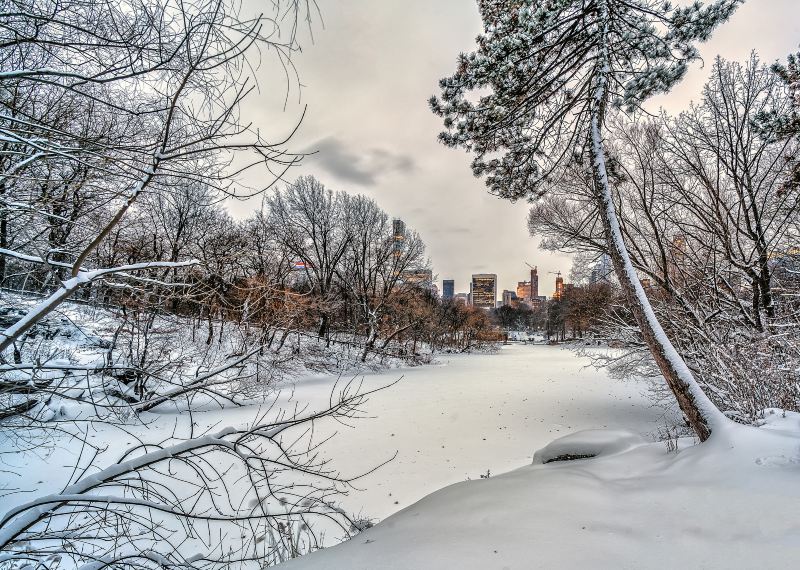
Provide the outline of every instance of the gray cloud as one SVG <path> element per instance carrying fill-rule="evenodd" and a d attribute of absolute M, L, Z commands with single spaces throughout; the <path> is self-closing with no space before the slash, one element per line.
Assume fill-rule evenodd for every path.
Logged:
<path fill-rule="evenodd" d="M 435 227 L 432 229 L 427 231 L 426 233 L 437 235 L 458 235 L 465 236 L 469 235 L 474 234 L 475 230 L 474 227 L 449 227 L 443 228 L 439 227 Z"/>
<path fill-rule="evenodd" d="M 392 152 L 382 148 L 372 148 L 360 153 L 355 151 L 349 146 L 335 137 L 326 137 L 312 145 L 308 152 L 316 152 L 311 160 L 332 174 L 345 181 L 367 186 L 376 184 L 380 176 L 392 172 L 400 172 L 409 173 L 415 169 L 415 162 L 411 156 Z"/>

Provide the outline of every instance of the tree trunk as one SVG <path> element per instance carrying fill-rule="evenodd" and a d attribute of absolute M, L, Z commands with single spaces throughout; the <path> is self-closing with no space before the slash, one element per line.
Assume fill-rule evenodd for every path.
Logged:
<path fill-rule="evenodd" d="M 365 362 L 369 351 L 374 347 L 375 342 L 377 338 L 377 326 L 372 323 L 370 323 L 361 358 L 361 362 Z"/>
<path fill-rule="evenodd" d="M 723 426 L 726 418 L 708 398 L 697 383 L 692 373 L 667 336 L 653 310 L 635 271 L 626 248 L 613 200 L 607 174 L 605 152 L 602 137 L 602 126 L 608 92 L 608 75 L 610 71 L 610 59 L 607 42 L 609 13 L 607 4 L 603 3 L 601 7 L 601 18 L 603 22 L 603 34 L 598 55 L 597 83 L 590 112 L 590 150 L 594 180 L 594 193 L 613 265 L 628 305 L 640 329 L 642 336 L 688 422 L 702 442 L 707 440 L 714 429 Z"/>
<path fill-rule="evenodd" d="M 320 326 L 318 332 L 318 338 L 325 338 L 328 332 L 329 324 L 329 317 L 327 313 L 322 313 L 320 317 Z"/>
<path fill-rule="evenodd" d="M 762 333 L 764 329 L 761 317 L 760 304 L 761 295 L 758 277 L 754 273 L 751 277 L 751 284 L 753 293 L 752 296 L 752 316 L 758 330 Z"/>
<path fill-rule="evenodd" d="M 0 206 L 0 248 L 8 248 L 8 225 L 7 206 Z M 0 255 L 0 285 L 4 284 L 6 273 L 6 259 L 4 255 Z M 6 188 L 5 184 L 0 184 L 0 198 L 4 199 L 6 192 Z"/>
<path fill-rule="evenodd" d="M 591 148 L 595 195 L 614 268 L 627 302 L 639 326 L 642 336 L 688 422 L 702 442 L 707 440 L 714 428 L 721 426 L 725 418 L 703 392 L 685 362 L 671 343 L 654 313 L 630 260 L 622 235 L 607 177 L 604 148 L 601 137 L 600 114 L 597 108 L 592 113 L 592 143 Z"/>
<path fill-rule="evenodd" d="M 771 287 L 771 272 L 768 265 L 768 258 L 765 251 L 761 251 L 759 259 L 759 285 L 761 292 L 761 304 L 765 311 L 767 318 L 770 319 L 775 317 L 775 308 L 773 302 Z"/>

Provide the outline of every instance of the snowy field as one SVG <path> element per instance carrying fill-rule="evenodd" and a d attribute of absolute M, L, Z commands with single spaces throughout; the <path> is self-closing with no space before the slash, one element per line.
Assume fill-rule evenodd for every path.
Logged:
<path fill-rule="evenodd" d="M 461 569 L 660 569 L 683 568 L 726 569 L 781 569 L 795 567 L 800 557 L 800 483 L 800 414 L 775 414 L 766 429 L 732 426 L 700 446 L 682 440 L 680 451 L 667 452 L 662 444 L 643 441 L 635 434 L 619 431 L 581 432 L 549 445 L 530 465 L 491 479 L 461 483 L 442 489 L 345 543 L 290 562 L 287 569 L 387 570 L 456 568 Z M 597 455 L 590 459 L 544 463 L 564 453 L 589 452 Z"/>
<path fill-rule="evenodd" d="M 650 436 L 666 423 L 663 410 L 650 406 L 641 384 L 616 382 L 564 349 L 542 345 L 509 345 L 492 354 L 440 355 L 436 365 L 390 370 L 358 377 L 365 391 L 392 384 L 371 396 L 363 409 L 365 417 L 347 426 L 325 421 L 317 425 L 316 441 L 333 436 L 323 447 L 323 453 L 345 477 L 365 473 L 394 456 L 393 460 L 355 483 L 359 486 L 340 501 L 347 512 L 377 521 L 450 484 L 505 472 L 530 463 L 535 450 L 564 434 L 587 428 L 626 428 Z M 165 407 L 160 413 L 142 413 L 142 424 L 131 420 L 119 427 L 102 423 L 79 424 L 88 432 L 88 441 L 106 451 L 95 462 L 100 466 L 112 463 L 124 449 L 136 445 L 136 440 L 157 441 L 188 436 L 191 423 L 195 434 L 251 424 L 267 405 L 221 408 L 211 405 L 177 413 Z M 0 511 L 44 494 L 59 492 L 73 473 L 73 465 L 86 463 L 75 447 L 55 439 L 49 447 L 25 454 L 2 454 Z M 277 398 L 283 407 L 325 408 L 337 379 L 329 374 L 299 379 L 294 386 L 287 384 Z"/>
<path fill-rule="evenodd" d="M 289 563 L 291 569 L 401 569 L 656 568 L 792 568 L 800 556 L 800 415 L 772 412 L 761 429 L 731 424 L 700 446 L 692 437 L 674 441 L 674 449 L 651 437 L 669 422 L 662 411 L 649 406 L 641 385 L 616 383 L 564 350 L 545 346 L 513 346 L 496 355 L 452 358 L 445 368 L 412 370 L 394 391 L 383 394 L 372 403 L 381 421 L 347 434 L 345 441 L 362 457 L 373 456 L 389 435 L 399 458 L 371 477 L 368 490 L 349 499 L 381 516 L 392 510 L 392 497 L 400 508 L 427 492 L 452 482 L 350 541 Z M 589 459 L 547 462 L 565 455 L 595 455 Z M 462 482 L 487 470 L 491 469 L 492 478 Z"/>
<path fill-rule="evenodd" d="M 545 345 L 510 345 L 493 354 L 441 355 L 436 365 L 391 370 L 359 376 L 364 391 L 391 385 L 371 395 L 363 410 L 364 417 L 347 426 L 328 421 L 315 426 L 314 441 L 326 440 L 322 452 L 345 477 L 364 473 L 387 460 L 391 461 L 356 482 L 358 488 L 338 500 L 345 511 L 381 523 L 346 543 L 292 561 L 290 568 L 392 569 L 425 568 L 782 568 L 800 558 L 800 483 L 800 420 L 797 415 L 770 414 L 766 429 L 734 427 L 698 447 L 691 438 L 679 440 L 677 453 L 657 438 L 678 416 L 650 404 L 644 383 L 614 381 L 567 350 Z M 87 425 L 89 441 L 107 449 L 97 464 L 109 463 L 138 438 L 153 441 L 195 433 L 250 425 L 266 408 L 257 405 L 219 409 L 211 405 L 182 411 L 168 410 L 143 415 L 144 424 Z M 48 453 L 5 455 L 0 477 L 2 510 L 41 494 L 60 491 L 78 461 L 75 448 L 55 443 Z M 285 386 L 277 398 L 283 408 L 325 409 L 338 379 L 318 374 Z M 599 456 L 591 459 L 542 464 L 562 454 Z"/>
<path fill-rule="evenodd" d="M 394 385 L 371 396 L 365 411 L 371 418 L 356 422 L 351 429 L 339 427 L 336 437 L 326 445 L 326 452 L 345 473 L 363 472 L 398 453 L 395 459 L 359 482 L 363 490 L 354 492 L 344 502 L 350 511 L 380 520 L 446 485 L 505 472 L 531 463 L 534 451 L 567 433 L 590 428 L 627 428 L 649 437 L 675 418 L 665 418 L 665 410 L 651 406 L 642 384 L 613 381 L 567 350 L 547 345 L 509 345 L 494 354 L 440 355 L 437 364 L 364 376 L 364 388 L 370 389 L 402 378 Z M 332 383 L 329 377 L 299 381 L 295 394 L 298 401 L 314 401 L 328 394 Z"/>

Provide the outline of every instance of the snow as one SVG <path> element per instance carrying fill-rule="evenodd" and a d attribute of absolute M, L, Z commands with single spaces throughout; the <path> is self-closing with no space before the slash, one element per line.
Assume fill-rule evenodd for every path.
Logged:
<path fill-rule="evenodd" d="M 481 477 L 487 473 L 500 473 L 531 463 L 534 450 L 562 435 L 589 428 L 633 429 L 649 437 L 678 416 L 651 405 L 645 384 L 616 382 L 588 365 L 588 359 L 577 358 L 570 351 L 551 345 L 508 345 L 495 354 L 463 355 L 439 355 L 439 365 L 389 371 L 365 376 L 363 389 L 371 389 L 403 377 L 398 383 L 371 396 L 365 407 L 366 419 L 356 422 L 351 429 L 339 426 L 338 433 L 325 447 L 325 454 L 333 459 L 334 465 L 349 473 L 365 471 L 398 453 L 392 461 L 358 483 L 359 489 L 342 501 L 347 510 L 380 520 L 443 486 Z M 317 408 L 327 401 L 330 379 L 318 378 L 297 383 L 293 396 L 299 401 L 314 402 Z M 319 436 L 329 435 L 323 428 Z"/>
<path fill-rule="evenodd" d="M 800 522 L 796 516 L 800 498 L 800 414 L 774 412 L 775 418 L 759 428 L 730 425 L 716 431 L 707 442 L 697 445 L 681 439 L 677 451 L 669 452 L 663 443 L 647 443 L 624 431 L 592 431 L 569 435 L 548 445 L 536 458 L 599 451 L 595 458 L 534 464 L 488 479 L 465 482 L 442 489 L 341 545 L 303 557 L 286 565 L 286 569 L 325 569 L 528 568 L 784 568 L 800 558 Z"/>
<path fill-rule="evenodd" d="M 599 77 L 594 99 L 595 110 L 591 113 L 591 135 L 595 173 L 598 179 L 606 219 L 608 236 L 622 263 L 622 269 L 629 287 L 633 289 L 638 307 L 645 321 L 639 323 L 646 339 L 648 328 L 664 358 L 675 373 L 676 380 L 682 384 L 710 430 L 720 429 L 727 424 L 728 420 L 716 407 L 699 386 L 691 371 L 666 334 L 654 312 L 629 256 L 617 215 L 607 173 L 604 147 L 599 114 L 599 109 L 607 93 L 607 58 L 606 47 L 604 43 L 603 50 L 605 64 Z M 605 5 L 603 3 L 604 21 L 606 23 Z"/>
<path fill-rule="evenodd" d="M 177 262 L 148 262 L 124 265 L 116 267 L 98 269 L 90 271 L 78 270 L 73 277 L 62 281 L 61 286 L 44 300 L 30 309 L 25 316 L 14 323 L 4 331 L 0 331 L 0 350 L 6 350 L 12 343 L 37 322 L 54 310 L 63 303 L 79 288 L 98 279 L 115 274 L 129 276 L 128 272 L 159 268 L 168 268 L 187 267 L 200 263 L 196 260 Z"/>
<path fill-rule="evenodd" d="M 566 457 L 572 457 L 589 456 L 593 457 L 606 456 L 627 451 L 645 442 L 641 435 L 624 430 L 584 430 L 560 438 L 534 453 L 533 464 L 544 464 L 560 460 Z"/>
<path fill-rule="evenodd" d="M 650 404 L 644 384 L 614 382 L 603 373 L 587 367 L 588 361 L 556 346 L 534 345 L 510 345 L 493 354 L 439 355 L 437 365 L 388 370 L 358 377 L 364 391 L 399 382 L 372 395 L 363 407 L 364 418 L 348 426 L 326 421 L 315 426 L 316 441 L 335 435 L 321 450 L 332 462 L 332 467 L 348 476 L 364 473 L 395 456 L 387 465 L 356 481 L 357 487 L 340 501 L 346 511 L 378 521 L 447 485 L 514 469 L 532 462 L 534 449 L 573 431 L 592 428 L 633 429 L 648 435 L 675 418 Z M 223 426 L 246 427 L 269 405 L 194 409 L 191 414 L 180 413 L 167 406 L 140 415 L 140 422 L 117 427 L 97 423 L 91 426 L 89 442 L 108 449 L 99 459 L 100 467 L 116 460 L 121 452 L 142 440 L 155 441 L 187 435 L 192 421 L 195 433 L 217 433 Z M 76 460 L 77 449 L 56 447 L 46 456 L 17 455 L 4 457 L 6 472 L 0 474 L 0 487 L 19 491 L 0 498 L 0 511 L 5 512 L 15 505 L 62 490 Z M 282 408 L 292 409 L 295 404 L 315 411 L 326 408 L 337 379 L 327 374 L 303 377 L 293 386 L 287 385 L 278 398 Z M 24 471 L 28 476 L 21 478 L 13 476 L 14 471 Z"/>
<path fill-rule="evenodd" d="M 673 426 L 679 415 L 650 405 L 646 383 L 613 381 L 570 352 L 556 346 L 515 344 L 490 354 L 440 355 L 436 365 L 382 371 L 357 377 L 365 391 L 392 385 L 371 395 L 362 408 L 364 418 L 349 423 L 321 422 L 315 426 L 315 442 L 334 436 L 322 446 L 322 452 L 345 477 L 365 473 L 386 460 L 393 460 L 354 482 L 358 487 L 339 499 L 339 507 L 363 520 L 382 521 L 344 543 L 289 563 L 286 568 L 548 568 L 781 567 L 800 556 L 800 525 L 795 514 L 800 500 L 800 415 L 769 410 L 760 429 L 729 425 L 700 446 L 691 438 L 674 441 L 676 451 L 655 439 L 665 426 Z M 185 437 L 189 432 L 221 435 L 250 426 L 271 402 L 260 405 L 193 409 L 190 415 L 166 406 L 140 415 L 140 422 L 121 426 L 90 424 L 87 440 L 103 449 L 97 466 L 106 469 L 139 439 L 154 441 Z M 48 455 L 5 454 L 0 484 L 0 509 L 4 513 L 32 501 L 45 508 L 52 495 L 71 491 L 67 484 L 79 450 L 56 445 Z M 319 410 L 328 406 L 331 394 L 346 380 L 320 374 L 303 377 L 277 395 L 277 408 Z M 328 535 L 328 544 L 336 543 L 340 535 Z M 565 461 L 563 456 L 592 457 Z"/>

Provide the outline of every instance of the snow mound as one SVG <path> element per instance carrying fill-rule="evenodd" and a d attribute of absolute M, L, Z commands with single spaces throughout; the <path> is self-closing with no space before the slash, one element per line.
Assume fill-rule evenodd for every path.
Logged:
<path fill-rule="evenodd" d="M 724 424 L 704 444 L 692 445 L 690 437 L 669 448 L 662 442 L 646 443 L 633 434 L 617 431 L 583 431 L 551 443 L 535 455 L 537 463 L 491 478 L 464 482 L 441 489 L 340 545 L 288 562 L 287 569 L 416 570 L 451 568 L 462 570 L 549 568 L 567 569 L 628 569 L 701 568 L 705 569 L 786 568 L 800 558 L 800 520 L 796 514 L 800 498 L 800 414 L 774 413 L 767 429 Z M 587 455 L 590 451 L 599 457 L 577 461 L 544 462 L 562 455 Z"/>
<path fill-rule="evenodd" d="M 552 442 L 545 447 L 535 452 L 532 463 L 536 465 L 566 460 L 581 459 L 618 454 L 629 450 L 637 446 L 647 443 L 640 435 L 624 430 L 583 430 L 560 438 Z"/>

